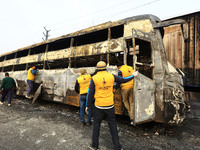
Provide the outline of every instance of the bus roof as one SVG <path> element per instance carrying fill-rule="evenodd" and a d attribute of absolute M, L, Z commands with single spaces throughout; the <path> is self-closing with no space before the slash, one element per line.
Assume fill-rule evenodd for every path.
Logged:
<path fill-rule="evenodd" d="M 145 14 L 147 15 L 140 15 L 132 17 L 127 18 L 120 20 L 112 22 L 111 21 L 101 24 L 94 26 L 89 27 L 72 33 L 67 34 L 54 38 L 41 42 L 27 46 L 28 47 L 23 47 L 16 50 L 10 51 L 12 52 L 5 53 L 0 55 L 0 57 L 11 54 L 17 52 L 32 48 L 42 45 L 54 42 L 62 39 L 74 37 L 89 33 L 97 31 L 108 28 L 124 24 L 127 22 L 139 20 L 149 19 L 153 22 L 161 22 L 161 20 L 157 17 L 153 15 L 149 14 Z"/>

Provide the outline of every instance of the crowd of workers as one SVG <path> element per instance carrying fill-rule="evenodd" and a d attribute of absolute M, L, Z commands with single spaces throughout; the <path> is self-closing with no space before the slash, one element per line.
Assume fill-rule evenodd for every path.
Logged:
<path fill-rule="evenodd" d="M 6 72 L 5 75 L 5 79 L 4 77 L 1 83 L 0 89 L 0 93 L 2 93 L 1 99 L 0 101 L 0 105 L 3 105 L 5 100 L 6 95 L 8 98 L 8 106 L 11 106 L 11 103 L 13 94 L 13 90 L 16 89 L 16 84 L 15 80 L 11 77 L 10 78 L 9 73 Z M 27 80 L 26 80 L 28 84 L 28 91 L 26 96 L 25 96 L 26 98 L 30 99 L 34 96 L 32 95 L 34 83 L 36 72 L 37 74 L 38 69 L 36 69 L 36 66 L 34 66 L 28 70 L 27 75 Z"/>
<path fill-rule="evenodd" d="M 87 73 L 86 69 L 80 69 L 81 75 L 77 78 L 75 88 L 76 92 L 80 94 L 80 116 L 82 125 L 86 124 L 85 123 L 84 116 L 84 109 L 88 115 L 88 119 L 86 125 L 91 125 L 91 111 L 93 108 L 93 127 L 92 144 L 88 147 L 95 150 L 99 148 L 99 140 L 100 128 L 102 120 L 105 119 L 108 123 L 113 143 L 116 150 L 121 150 L 122 148 L 121 143 L 120 145 L 115 115 L 114 102 L 114 97 L 113 93 L 121 86 L 122 99 L 131 119 L 131 124 L 133 124 L 133 78 L 139 74 L 133 71 L 132 67 L 125 65 L 118 65 L 119 70 L 118 72 L 118 76 L 112 74 L 107 72 L 106 69 L 107 66 L 105 62 L 101 61 L 98 62 L 95 74 L 91 75 Z M 113 87 L 115 81 L 117 84 Z"/>
<path fill-rule="evenodd" d="M 99 138 L 101 122 L 105 119 L 108 123 L 113 143 L 116 150 L 121 150 L 122 148 L 121 143 L 120 145 L 119 138 L 117 128 L 115 113 L 114 104 L 114 96 L 113 92 L 115 92 L 121 86 L 121 93 L 124 105 L 127 110 L 132 124 L 133 124 L 133 81 L 134 77 L 138 75 L 138 71 L 133 71 L 132 67 L 127 65 L 118 64 L 118 76 L 108 73 L 106 69 L 107 67 L 106 63 L 102 61 L 98 61 L 96 71 L 91 75 L 87 73 L 86 69 L 82 68 L 80 71 L 81 75 L 77 78 L 75 86 L 75 91 L 80 94 L 80 119 L 82 126 L 86 125 L 89 126 L 92 124 L 91 119 L 93 111 L 93 128 L 92 143 L 89 147 L 90 149 L 97 150 L 99 147 Z M 2 92 L 2 98 L 1 96 L 0 106 L 4 103 L 6 95 L 8 95 L 8 106 L 11 106 L 11 102 L 12 98 L 13 88 L 16 88 L 16 84 L 13 78 L 9 77 L 9 73 L 5 73 L 5 77 L 1 83 L 0 92 Z M 32 95 L 33 88 L 35 76 L 38 70 L 34 65 L 33 67 L 28 70 L 27 77 L 27 82 L 29 86 L 26 98 L 31 99 Z M 85 111 L 87 115 L 87 122 L 85 122 Z M 113 86 L 115 81 L 117 84 Z"/>

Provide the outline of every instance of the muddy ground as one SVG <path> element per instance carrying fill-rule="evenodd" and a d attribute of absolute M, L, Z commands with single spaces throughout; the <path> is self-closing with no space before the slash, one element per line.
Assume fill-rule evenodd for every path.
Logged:
<path fill-rule="evenodd" d="M 88 146 L 91 142 L 92 126 L 87 126 L 81 127 L 79 120 L 79 108 L 57 103 L 42 101 L 37 101 L 32 105 L 30 100 L 20 98 L 16 98 L 10 108 L 5 104 L 0 106 L 0 150 L 87 150 Z M 125 116 L 117 116 L 117 121 L 120 140 L 124 150 L 134 150 L 132 149 L 141 150 L 180 150 L 184 149 L 191 150 L 195 150 L 200 149 L 200 120 L 194 119 L 186 119 L 184 123 L 177 127 L 170 127 L 155 123 L 149 123 L 141 125 L 133 126 L 128 125 L 129 119 Z M 106 122 L 103 122 L 101 127 L 100 138 L 100 150 L 112 150 L 113 147 L 108 126 Z M 158 127 L 160 128 L 159 133 L 156 133 Z"/>

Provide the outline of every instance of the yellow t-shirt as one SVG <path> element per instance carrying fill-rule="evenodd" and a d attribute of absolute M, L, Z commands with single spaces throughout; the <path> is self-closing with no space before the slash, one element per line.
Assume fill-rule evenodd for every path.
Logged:
<path fill-rule="evenodd" d="M 97 72 L 97 74 L 92 77 L 93 81 L 94 81 L 95 89 L 95 95 L 94 93 L 95 101 L 95 105 L 98 106 L 110 106 L 114 104 L 113 91 L 114 76 L 112 74 L 105 71 L 99 71 L 101 72 Z"/>
<path fill-rule="evenodd" d="M 83 94 L 88 93 L 89 83 L 90 85 L 91 76 L 88 74 L 84 75 L 80 75 L 77 79 L 77 80 L 79 84 L 80 90 L 80 94 Z"/>
<path fill-rule="evenodd" d="M 131 76 L 133 72 L 133 68 L 132 67 L 127 65 L 123 65 L 123 67 L 122 65 L 120 69 L 118 69 L 122 72 L 122 76 L 123 78 L 126 77 Z M 131 81 L 124 83 L 121 84 L 121 89 L 126 89 L 133 88 L 133 84 L 134 80 L 131 80 Z"/>
<path fill-rule="evenodd" d="M 28 71 L 27 75 L 27 79 L 33 81 L 34 81 L 35 77 L 35 75 L 31 73 L 32 68 L 31 67 Z"/>

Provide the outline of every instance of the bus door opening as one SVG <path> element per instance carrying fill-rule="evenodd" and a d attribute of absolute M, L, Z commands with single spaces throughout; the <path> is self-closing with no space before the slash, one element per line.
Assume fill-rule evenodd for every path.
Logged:
<path fill-rule="evenodd" d="M 133 67 L 133 70 L 137 70 L 139 71 L 139 75 L 138 76 L 134 78 L 133 99 L 134 97 L 134 124 L 138 124 L 154 120 L 155 114 L 155 97 L 154 93 L 155 89 L 155 83 L 153 79 L 153 67 L 151 42 L 137 38 L 133 38 L 132 41 L 132 48 L 131 46 L 128 48 L 129 52 L 128 51 L 127 56 L 128 64 L 132 63 Z M 131 63 L 131 56 L 133 61 Z"/>

